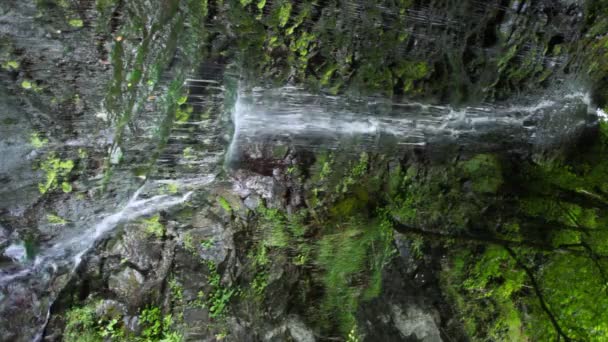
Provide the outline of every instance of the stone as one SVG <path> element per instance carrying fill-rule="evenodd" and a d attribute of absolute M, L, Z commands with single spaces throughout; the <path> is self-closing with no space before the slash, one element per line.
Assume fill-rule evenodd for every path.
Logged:
<path fill-rule="evenodd" d="M 234 249 L 233 237 L 233 231 L 210 217 L 209 211 L 202 211 L 194 214 L 192 224 L 194 228 L 182 234 L 181 239 L 184 247 L 194 249 L 199 257 L 205 260 L 213 261 L 216 263 L 221 263 L 227 258 L 229 251 Z M 204 241 L 208 241 L 210 245 L 204 246 L 200 244 Z M 192 246 L 185 246 L 189 244 Z"/>
<path fill-rule="evenodd" d="M 107 299 L 109 300 L 103 300 L 96 306 L 95 311 L 97 317 L 113 317 L 122 316 L 126 313 L 126 309 L 125 305 L 117 301 Z"/>
<path fill-rule="evenodd" d="M 249 196 L 244 200 L 244 204 L 248 209 L 252 210 L 256 210 L 259 206 L 261 202 L 260 196 L 253 194 Z"/>
<path fill-rule="evenodd" d="M 122 299 L 126 302 L 130 302 L 133 298 L 138 297 L 140 289 L 145 280 L 144 276 L 138 271 L 132 268 L 127 267 L 120 272 L 116 274 L 111 275 L 109 279 L 108 284 L 109 289 L 118 295 Z"/>
<path fill-rule="evenodd" d="M 9 229 L 7 229 L 1 225 L 0 226 L 0 249 L 5 247 L 7 246 L 9 242 L 8 239 L 10 234 L 8 230 Z"/>
<path fill-rule="evenodd" d="M 16 262 L 24 262 L 27 256 L 25 245 L 22 243 L 20 244 L 13 244 L 7 247 L 4 252 L 3 254 L 7 257 L 11 259 Z"/>
<path fill-rule="evenodd" d="M 129 331 L 135 334 L 139 333 L 141 329 L 141 327 L 139 323 L 139 317 L 137 316 L 124 316 L 123 319 L 123 323 L 125 328 Z"/>
<path fill-rule="evenodd" d="M 292 338 L 297 342 L 315 342 L 316 340 L 314 334 L 298 316 L 290 316 L 287 321 L 287 327 Z"/>
<path fill-rule="evenodd" d="M 433 316 L 428 312 L 416 306 L 409 306 L 406 311 L 406 313 L 404 313 L 401 307 L 393 304 L 391 307 L 391 311 L 394 324 L 398 331 L 406 338 L 414 336 L 418 340 L 424 342 L 442 342 L 439 327 Z"/>

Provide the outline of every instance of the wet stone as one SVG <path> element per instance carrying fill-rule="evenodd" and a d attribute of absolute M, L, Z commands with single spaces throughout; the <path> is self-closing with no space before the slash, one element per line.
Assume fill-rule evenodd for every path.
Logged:
<path fill-rule="evenodd" d="M 95 307 L 96 317 L 114 317 L 123 316 L 126 312 L 126 306 L 118 301 L 112 300 L 103 300 Z"/>
<path fill-rule="evenodd" d="M 404 338 L 408 338 L 415 337 L 418 341 L 427 342 L 440 342 L 442 341 L 439 328 L 435 318 L 425 310 L 422 309 L 415 306 L 410 306 L 405 311 L 400 307 L 392 304 L 391 309 L 393 321 L 395 326 Z"/>
<path fill-rule="evenodd" d="M 287 321 L 287 327 L 292 338 L 297 342 L 315 342 L 316 340 L 313 331 L 309 328 L 306 325 L 298 316 L 290 316 Z"/>
<path fill-rule="evenodd" d="M 117 274 L 112 275 L 109 279 L 108 284 L 109 289 L 118 295 L 122 299 L 126 302 L 130 302 L 134 298 L 138 297 L 141 287 L 144 282 L 145 278 L 141 273 L 134 269 L 127 267 Z"/>
<path fill-rule="evenodd" d="M 259 196 L 257 195 L 250 195 L 244 200 L 244 204 L 248 209 L 252 210 L 256 210 L 259 206 L 261 204 L 261 200 Z"/>

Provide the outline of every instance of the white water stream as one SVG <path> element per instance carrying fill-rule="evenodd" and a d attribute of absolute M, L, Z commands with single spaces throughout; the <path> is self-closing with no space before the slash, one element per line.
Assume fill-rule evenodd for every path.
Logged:
<path fill-rule="evenodd" d="M 73 270 L 80 264 L 83 255 L 93 247 L 97 241 L 111 231 L 120 224 L 134 220 L 140 217 L 173 207 L 188 200 L 193 191 L 189 191 L 180 196 L 172 196 L 164 194 L 154 196 L 147 198 L 141 198 L 142 192 L 150 187 L 150 183 L 146 183 L 139 188 L 119 211 L 103 217 L 89 228 L 79 229 L 75 232 L 69 231 L 54 240 L 58 241 L 37 254 L 33 262 L 24 261 L 21 270 L 12 270 L 8 273 L 0 273 L 0 287 L 14 280 L 35 272 L 55 271 L 66 263 L 70 263 Z M 213 175 L 194 180 L 185 180 L 180 183 L 198 187 L 207 185 L 215 179 Z M 13 250 L 16 255 L 25 255 L 25 247 L 18 245 L 13 245 L 8 248 Z M 167 183 L 162 181 L 155 181 L 156 185 Z M 82 226 L 86 227 L 87 223 L 82 222 Z M 17 253 L 18 249 L 24 249 Z"/>
<path fill-rule="evenodd" d="M 294 86 L 275 89 L 265 89 L 257 88 L 247 92 L 240 92 L 232 114 L 235 133 L 228 153 L 234 158 L 238 158 L 239 150 L 242 146 L 270 139 L 284 139 L 293 144 L 311 147 L 336 148 L 341 140 L 356 137 L 361 145 L 372 148 L 382 143 L 380 137 L 388 137 L 400 145 L 411 145 L 422 146 L 439 141 L 475 140 L 485 134 L 500 134 L 501 139 L 517 141 L 528 141 L 533 144 L 549 143 L 552 139 L 565 136 L 589 122 L 592 111 L 588 94 L 578 91 L 549 93 L 542 97 L 526 98 L 508 103 L 456 107 L 444 105 L 434 105 L 415 102 L 396 102 L 375 98 L 349 99 L 334 96 L 314 95 Z"/>

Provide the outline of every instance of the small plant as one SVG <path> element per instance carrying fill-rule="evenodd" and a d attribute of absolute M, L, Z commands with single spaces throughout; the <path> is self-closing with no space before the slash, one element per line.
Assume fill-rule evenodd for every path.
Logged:
<path fill-rule="evenodd" d="M 292 6 L 291 2 L 284 2 L 279 9 L 278 13 L 279 27 L 284 27 L 287 23 L 290 17 L 290 15 L 292 10 Z"/>
<path fill-rule="evenodd" d="M 213 288 L 207 300 L 207 306 L 209 307 L 210 317 L 215 318 L 219 318 L 224 316 L 226 307 L 227 307 L 233 295 L 235 295 L 237 291 L 233 288 L 226 288 L 221 285 L 221 277 L 217 270 L 217 266 L 213 262 L 208 262 L 209 273 L 208 280 L 209 285 Z"/>
<path fill-rule="evenodd" d="M 139 316 L 139 320 L 144 327 L 142 331 L 142 337 L 150 339 L 159 339 L 162 335 L 163 330 L 162 321 L 162 315 L 159 307 L 149 307 L 141 311 Z"/>
<path fill-rule="evenodd" d="M 252 284 L 252 288 L 253 288 L 256 295 L 261 296 L 263 295 L 268 285 L 268 277 L 266 273 L 262 272 L 259 272 L 253 280 Z"/>
<path fill-rule="evenodd" d="M 48 139 L 40 137 L 39 133 L 32 133 L 30 137 L 30 143 L 34 148 L 38 149 L 44 147 L 47 143 L 48 145 Z"/>
<path fill-rule="evenodd" d="M 66 324 L 64 332 L 64 341 L 71 342 L 81 341 L 90 342 L 101 340 L 96 330 L 95 317 L 95 309 L 91 306 L 85 306 L 83 307 L 73 308 L 66 313 Z"/>
<path fill-rule="evenodd" d="M 33 85 L 31 81 L 27 80 L 23 80 L 21 84 L 22 88 L 28 90 L 32 89 Z"/>
<path fill-rule="evenodd" d="M 153 306 L 155 307 L 149 307 L 145 309 L 140 313 L 139 318 L 143 328 L 141 335 L 144 341 L 177 342 L 181 342 L 184 338 L 179 333 L 170 329 L 173 324 L 173 318 L 170 314 L 163 316 L 159 307 Z"/>
<path fill-rule="evenodd" d="M 81 148 L 78 149 L 78 154 L 79 158 L 84 159 L 86 159 L 88 156 L 88 154 L 86 150 Z"/>
<path fill-rule="evenodd" d="M 183 158 L 187 160 L 193 160 L 197 159 L 197 157 L 196 153 L 192 147 L 186 147 L 183 151 Z"/>
<path fill-rule="evenodd" d="M 6 70 L 15 70 L 19 69 L 20 65 L 19 61 L 14 60 L 10 60 L 1 64 L 2 68 Z"/>
<path fill-rule="evenodd" d="M 326 179 L 331 173 L 331 166 L 330 162 L 327 161 L 323 163 L 322 168 L 320 174 L 320 180 L 322 181 Z"/>
<path fill-rule="evenodd" d="M 232 208 L 230 204 L 225 198 L 220 196 L 219 198 L 218 196 L 218 202 L 223 209 L 228 213 L 232 213 Z"/>
<path fill-rule="evenodd" d="M 347 342 L 359 342 L 359 337 L 357 333 L 357 328 L 355 324 L 349 332 L 346 339 Z"/>
<path fill-rule="evenodd" d="M 193 301 L 192 306 L 192 307 L 199 308 L 204 308 L 206 307 L 206 303 L 205 299 L 206 295 L 205 294 L 202 290 L 197 293 L 197 298 Z"/>
<path fill-rule="evenodd" d="M 222 340 L 226 338 L 228 334 L 226 331 L 223 331 L 215 335 L 215 338 L 218 340 Z"/>
<path fill-rule="evenodd" d="M 170 184 L 166 184 L 165 188 L 167 192 L 171 194 L 175 194 L 177 193 L 179 189 L 177 185 L 178 184 L 172 183 L 168 183 Z"/>
<path fill-rule="evenodd" d="M 69 222 L 65 219 L 57 215 L 53 214 L 47 214 L 47 221 L 51 224 L 63 225 L 67 223 Z"/>
<path fill-rule="evenodd" d="M 210 317 L 215 318 L 221 317 L 225 314 L 225 310 L 231 298 L 235 293 L 235 289 L 228 289 L 219 287 L 212 294 L 210 301 L 209 312 L 210 310 Z"/>
<path fill-rule="evenodd" d="M 106 316 L 98 317 L 95 311 L 96 303 L 91 303 L 82 307 L 76 307 L 69 310 L 66 315 L 66 325 L 63 334 L 63 340 L 70 342 L 99 342 L 110 339 L 113 341 L 124 341 L 125 333 L 121 325 L 121 320 L 122 316 L 118 315 Z"/>
<path fill-rule="evenodd" d="M 161 341 L 162 342 L 182 342 L 183 340 L 183 336 L 177 332 L 173 331 L 172 332 L 166 333 Z"/>
<path fill-rule="evenodd" d="M 173 301 L 177 303 L 182 303 L 183 301 L 183 288 L 179 282 L 174 278 L 169 281 L 169 286 L 170 288 Z"/>
<path fill-rule="evenodd" d="M 124 331 L 118 328 L 119 318 L 112 318 L 103 325 L 103 320 L 99 320 L 99 324 L 101 325 L 99 334 L 104 338 L 108 337 L 114 340 L 124 337 Z"/>
<path fill-rule="evenodd" d="M 296 256 L 293 261 L 294 265 L 298 266 L 302 266 L 306 264 L 308 260 L 308 256 L 305 254 L 300 254 Z"/>
<path fill-rule="evenodd" d="M 70 192 L 72 188 L 67 179 L 74 166 L 74 162 L 71 160 L 60 160 L 53 152 L 48 158 L 41 162 L 40 169 L 46 172 L 45 178 L 46 178 L 45 183 L 39 183 L 38 185 L 40 193 L 44 194 L 51 190 L 54 190 L 61 181 L 63 192 Z"/>
<path fill-rule="evenodd" d="M 189 232 L 187 232 L 183 234 L 183 240 L 184 248 L 189 252 L 192 254 L 196 255 L 198 253 L 197 252 L 193 239 L 192 234 Z"/>
<path fill-rule="evenodd" d="M 210 239 L 204 239 L 200 244 L 203 249 L 208 249 L 213 247 L 214 245 L 214 239 L 212 238 L 208 238 Z"/>
<path fill-rule="evenodd" d="M 264 266 L 268 264 L 269 263 L 269 259 L 267 251 L 267 247 L 262 243 L 260 243 L 250 257 L 253 259 L 253 264 L 259 266 Z"/>
<path fill-rule="evenodd" d="M 75 28 L 79 28 L 83 27 L 84 24 L 82 19 L 70 19 L 68 22 L 69 25 Z"/>
<path fill-rule="evenodd" d="M 43 88 L 39 86 L 34 82 L 26 79 L 21 82 L 21 87 L 26 90 L 32 90 L 36 92 L 40 92 Z"/>
<path fill-rule="evenodd" d="M 415 235 L 411 241 L 411 248 L 413 256 L 418 259 L 422 258 L 423 255 L 424 241 L 423 237 L 419 235 Z"/>
<path fill-rule="evenodd" d="M 144 225 L 145 232 L 150 235 L 154 236 L 160 239 L 164 236 L 165 231 L 165 227 L 164 226 L 160 221 L 160 216 L 161 215 L 157 214 L 148 219 L 143 219 L 142 222 Z"/>

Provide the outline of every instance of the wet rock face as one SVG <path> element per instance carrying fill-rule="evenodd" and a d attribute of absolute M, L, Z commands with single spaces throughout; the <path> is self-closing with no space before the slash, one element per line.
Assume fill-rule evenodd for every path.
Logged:
<path fill-rule="evenodd" d="M 159 192 L 174 193 L 177 182 L 220 173 L 227 135 L 221 113 L 230 86 L 223 84 L 225 65 L 244 56 L 244 79 L 289 81 L 331 94 L 349 92 L 460 103 L 508 98 L 515 93 L 531 91 L 565 79 L 579 67 L 571 54 L 581 30 L 584 1 L 430 1 L 350 2 L 340 9 L 337 2 L 261 2 L 153 1 L 111 1 L 110 10 L 98 12 L 90 1 L 45 1 L 5 1 L 0 4 L 0 58 L 3 65 L 0 94 L 0 122 L 6 130 L 0 137 L 0 206 L 0 264 L 5 270 L 27 261 L 29 238 L 45 247 L 66 232 L 79 230 L 83 217 L 109 212 L 144 181 L 166 180 Z M 96 332 L 108 327 L 95 325 L 117 317 L 126 334 L 140 335 L 151 325 L 142 311 L 156 307 L 160 316 L 172 318 L 174 324 L 164 323 L 157 340 L 179 330 L 185 340 L 284 341 L 311 341 L 342 338 L 333 317 L 323 326 L 315 310 L 331 290 L 324 282 L 326 269 L 315 258 L 322 241 L 339 241 L 328 250 L 335 252 L 342 244 L 363 237 L 368 230 L 347 230 L 353 216 L 370 215 L 387 191 L 379 180 L 385 169 L 398 170 L 406 148 L 391 150 L 393 162 L 372 164 L 371 157 L 356 148 L 340 167 L 350 170 L 341 175 L 330 158 L 322 159 L 323 151 L 298 150 L 294 141 L 264 137 L 265 141 L 237 146 L 236 163 L 216 185 L 195 189 L 191 200 L 178 211 L 167 210 L 121 225 L 112 236 L 103 236 L 73 276 L 68 269 L 48 286 L 37 280 L 1 289 L 12 298 L 0 298 L 0 339 L 17 340 L 34 337 L 54 299 L 44 337 L 48 341 L 62 340 L 72 309 L 92 306 Z M 398 252 L 380 276 L 383 290 L 354 313 L 357 328 L 365 341 L 445 341 L 463 335 L 438 288 L 439 252 L 419 258 L 414 240 L 397 234 L 389 242 Z M 46 175 L 40 163 L 52 153 L 71 168 L 45 197 L 38 187 Z M 185 80 L 203 49 L 206 57 L 221 64 L 203 64 L 209 79 L 189 79 L 187 92 L 180 82 L 165 84 L 165 80 Z M 371 275 L 357 269 L 343 283 L 354 288 L 370 281 Z M 477 191 L 479 185 L 469 179 L 462 184 L 465 194 Z M 344 260 L 373 253 L 355 248 Z M 501 183 L 488 182 L 482 192 L 495 192 Z M 290 5 L 286 19 L 279 19 L 281 5 Z M 188 13 L 204 13 L 206 22 L 197 21 Z M 577 122 L 556 120 L 551 126 L 573 125 Z M 288 219 L 304 212 L 304 219 L 296 224 Z M 362 154 L 369 158 L 357 169 L 355 164 Z M 109 197 L 97 200 L 108 183 Z M 198 36 L 191 29 L 212 28 Z"/>
<path fill-rule="evenodd" d="M 33 172 L 36 157 L 40 154 L 30 143 L 31 134 L 39 134 L 41 141 L 53 144 L 67 137 L 83 146 L 94 142 L 81 140 L 100 123 L 91 115 L 87 115 L 95 110 L 103 98 L 107 81 L 111 71 L 110 66 L 102 62 L 107 57 L 109 46 L 104 45 L 109 37 L 99 36 L 92 29 L 71 26 L 68 22 L 71 17 L 81 17 L 83 23 L 91 24 L 98 17 L 93 7 L 80 7 L 76 13 L 68 13 L 66 9 L 53 6 L 39 5 L 46 2 L 25 1 L 17 2 L 10 1 L 0 4 L 2 48 L 0 52 L 2 63 L 13 62 L 13 67 L 2 69 L 3 76 L 0 86 L 0 102 L 3 109 L 0 118 L 4 131 L 0 144 L 5 160 L 0 168 L 0 179 L 7 180 L 1 197 L 12 201 L 3 203 L 2 208 L 17 208 L 33 204 L 39 196 L 34 179 L 38 178 L 38 172 Z"/>

